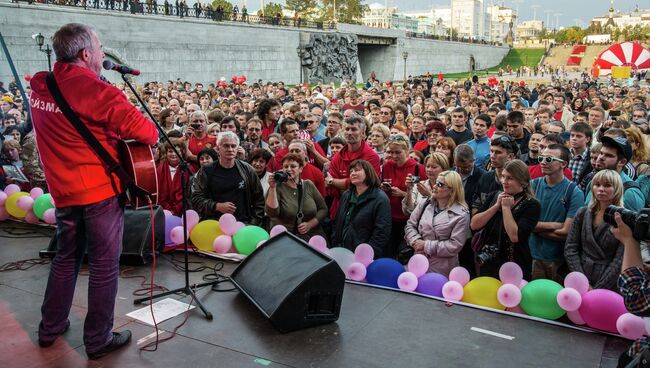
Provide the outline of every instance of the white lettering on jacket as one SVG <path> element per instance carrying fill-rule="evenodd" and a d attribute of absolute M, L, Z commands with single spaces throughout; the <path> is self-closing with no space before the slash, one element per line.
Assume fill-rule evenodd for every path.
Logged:
<path fill-rule="evenodd" d="M 57 106 L 54 102 L 50 102 L 44 101 L 34 97 L 33 97 L 31 98 L 30 99 L 30 108 L 33 109 L 37 109 L 52 113 L 52 112 L 57 113 L 61 113 L 60 109 Z"/>

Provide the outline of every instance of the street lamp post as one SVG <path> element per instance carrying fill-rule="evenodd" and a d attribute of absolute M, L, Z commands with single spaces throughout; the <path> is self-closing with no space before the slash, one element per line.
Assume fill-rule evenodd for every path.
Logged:
<path fill-rule="evenodd" d="M 300 83 L 302 86 L 303 80 L 303 74 L 302 61 L 302 57 L 303 51 L 301 47 L 300 46 L 296 48 L 296 53 L 297 51 L 299 61 L 300 77 Z"/>
<path fill-rule="evenodd" d="M 51 49 L 49 44 L 45 44 L 45 37 L 40 33 L 33 35 L 33 37 L 39 47 L 39 50 L 47 55 L 48 65 L 48 71 L 51 71 L 51 59 L 52 49 Z M 43 49 L 44 44 L 45 45 L 45 49 Z"/>
<path fill-rule="evenodd" d="M 407 81 L 407 60 L 409 55 L 408 52 L 405 51 L 401 54 L 404 60 L 403 79 L 405 84 Z"/>

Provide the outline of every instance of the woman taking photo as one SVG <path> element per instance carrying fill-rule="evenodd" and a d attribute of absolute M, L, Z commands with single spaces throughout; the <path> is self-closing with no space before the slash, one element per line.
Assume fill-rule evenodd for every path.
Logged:
<path fill-rule="evenodd" d="M 269 188 L 266 198 L 266 212 L 272 222 L 270 226 L 281 225 L 286 227 L 288 231 L 307 241 L 314 235 L 326 236 L 320 224 L 329 213 L 323 198 L 311 181 L 301 179 L 301 175 L 304 165 L 304 161 L 300 155 L 288 153 L 282 160 L 283 171 L 287 174 L 281 183 L 275 180 L 275 173 L 270 175 L 268 179 Z"/>
<path fill-rule="evenodd" d="M 419 202 L 406 224 L 405 235 L 407 243 L 413 248 L 416 254 L 423 254 L 429 259 L 429 272 L 434 272 L 442 274 L 448 277 L 450 270 L 459 265 L 458 254 L 461 250 L 467 238 L 468 225 L 470 220 L 469 212 L 465 201 L 462 180 L 459 174 L 453 171 L 445 171 L 436 177 L 431 199 Z"/>
<path fill-rule="evenodd" d="M 446 156 L 439 152 L 435 152 L 425 158 L 425 171 L 426 177 L 419 176 L 417 183 L 413 175 L 407 176 L 406 183 L 408 196 L 407 194 L 402 201 L 402 210 L 405 214 L 410 216 L 417 204 L 421 202 L 425 198 L 431 197 L 436 180 L 441 173 L 450 169 L 450 165 Z"/>
<path fill-rule="evenodd" d="M 593 178 L 591 188 L 592 193 L 591 201 L 587 207 L 580 208 L 576 214 L 567 238 L 564 252 L 569 271 L 577 271 L 582 273 L 588 278 L 590 286 L 595 289 L 609 289 L 618 292 L 617 281 L 621 267 L 624 247 L 612 234 L 612 225 L 606 223 L 603 219 L 606 208 L 610 205 L 622 207 L 624 189 L 620 175 L 614 170 L 601 170 Z"/>
<path fill-rule="evenodd" d="M 482 234 L 477 236 L 481 236 L 480 248 L 476 250 L 476 260 L 479 275 L 498 278 L 500 266 L 509 261 L 517 263 L 523 270 L 524 279 L 530 280 L 532 267 L 532 258 L 528 243 L 528 239 L 539 219 L 541 210 L 540 204 L 535 198 L 530 185 L 530 174 L 526 165 L 523 161 L 517 159 L 507 162 L 503 169 L 500 180 L 504 190 L 492 192 L 486 199 L 485 203 L 471 219 L 471 230 L 476 231 L 482 230 Z"/>
<path fill-rule="evenodd" d="M 391 232 L 390 202 L 387 196 L 380 188 L 380 179 L 370 163 L 364 160 L 354 160 L 349 167 L 350 188 L 342 194 L 340 204 L 334 221 L 331 242 L 333 247 L 344 247 L 353 251 L 360 243 L 366 243 L 374 247 L 375 259 L 383 257 L 393 251 L 389 246 L 389 239 Z"/>

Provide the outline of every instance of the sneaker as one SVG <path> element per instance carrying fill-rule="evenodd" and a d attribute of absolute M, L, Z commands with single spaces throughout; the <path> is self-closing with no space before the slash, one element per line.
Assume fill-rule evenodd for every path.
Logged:
<path fill-rule="evenodd" d="M 41 340 L 39 337 L 38 342 L 38 343 L 40 347 L 45 348 L 52 346 L 56 340 L 56 336 L 53 340 L 49 341 Z M 70 321 L 68 320 L 67 320 L 63 331 L 59 334 L 58 333 L 59 336 L 65 334 L 69 329 L 70 325 Z"/>
<path fill-rule="evenodd" d="M 113 332 L 113 336 L 111 342 L 107 345 L 101 349 L 96 352 L 92 353 L 87 353 L 88 359 L 94 360 L 102 357 L 128 344 L 129 344 L 132 335 L 130 330 L 125 330 L 121 332 Z"/>

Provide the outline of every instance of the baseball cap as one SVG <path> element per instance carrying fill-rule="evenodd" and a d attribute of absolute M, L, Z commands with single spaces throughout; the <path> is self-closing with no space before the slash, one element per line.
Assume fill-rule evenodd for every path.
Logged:
<path fill-rule="evenodd" d="M 618 137 L 612 138 L 614 137 L 604 136 L 601 138 L 601 142 L 605 145 L 613 145 L 617 147 L 617 150 L 621 152 L 628 162 L 631 160 L 632 154 L 632 150 L 631 146 L 626 138 Z"/>

